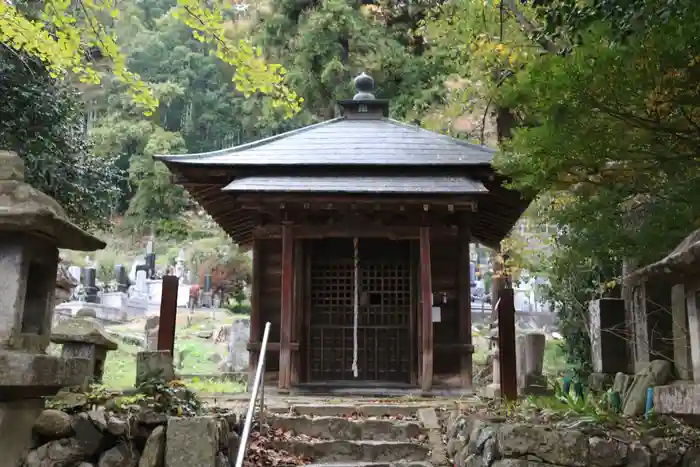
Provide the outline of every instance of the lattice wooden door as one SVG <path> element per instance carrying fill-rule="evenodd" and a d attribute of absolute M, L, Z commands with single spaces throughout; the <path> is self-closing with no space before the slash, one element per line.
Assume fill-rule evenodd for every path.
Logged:
<path fill-rule="evenodd" d="M 410 259 L 392 259 L 383 260 L 360 260 L 360 296 L 358 336 L 358 381 L 375 381 L 410 382 L 412 355 L 411 341 L 412 275 Z M 354 267 L 352 258 L 326 260 L 314 258 L 310 265 L 310 291 L 309 379 L 313 381 L 346 381 L 355 380 L 352 370 L 353 354 L 354 300 Z"/>

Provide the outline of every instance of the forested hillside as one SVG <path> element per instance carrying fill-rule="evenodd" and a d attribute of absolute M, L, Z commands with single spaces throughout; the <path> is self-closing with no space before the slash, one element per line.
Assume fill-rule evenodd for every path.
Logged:
<path fill-rule="evenodd" d="M 200 213 L 184 191 L 171 183 L 166 167 L 152 160 L 153 154 L 209 151 L 239 144 L 334 116 L 335 100 L 352 96 L 351 78 L 363 70 L 376 78 L 378 97 L 390 98 L 393 117 L 456 136 L 501 147 L 495 164 L 522 192 L 541 194 L 531 211 L 537 222 L 561 226 L 537 262 L 512 239 L 507 245 L 513 268 L 528 267 L 551 279 L 550 298 L 564 311 L 571 356 L 586 361 L 585 305 L 590 296 L 609 293 L 620 282 L 622 258 L 645 262 L 660 258 L 694 227 L 700 217 L 697 148 L 700 141 L 700 27 L 700 7 L 692 1 L 610 0 L 596 2 L 516 0 L 288 0 L 239 2 L 186 0 L 125 0 L 115 3 L 85 3 L 85 11 L 76 13 L 70 3 L 48 0 L 43 11 L 33 3 L 0 3 L 0 90 L 5 100 L 0 112 L 0 142 L 24 157 L 32 184 L 60 199 L 75 222 L 101 232 L 120 253 L 138 251 L 142 236 L 155 233 L 167 251 L 196 242 L 226 243 L 223 234 Z"/>

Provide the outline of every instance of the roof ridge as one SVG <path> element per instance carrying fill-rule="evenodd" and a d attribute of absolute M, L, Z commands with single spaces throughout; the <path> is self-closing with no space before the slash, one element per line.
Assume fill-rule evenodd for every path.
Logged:
<path fill-rule="evenodd" d="M 347 119 L 342 116 L 310 125 L 304 126 L 300 128 L 281 133 L 265 138 L 235 146 L 212 151 L 196 153 L 180 154 L 172 154 L 154 155 L 153 159 L 175 162 L 196 159 L 224 154 L 230 154 L 250 149 L 279 140 L 334 123 Z"/>

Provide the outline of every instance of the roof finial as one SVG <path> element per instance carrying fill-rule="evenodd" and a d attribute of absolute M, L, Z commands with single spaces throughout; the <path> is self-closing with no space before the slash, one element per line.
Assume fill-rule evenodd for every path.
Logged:
<path fill-rule="evenodd" d="M 372 77 L 363 72 L 354 79 L 354 86 L 357 92 L 357 93 L 353 98 L 353 100 L 374 100 L 375 96 L 371 93 L 374 89 L 375 83 Z"/>

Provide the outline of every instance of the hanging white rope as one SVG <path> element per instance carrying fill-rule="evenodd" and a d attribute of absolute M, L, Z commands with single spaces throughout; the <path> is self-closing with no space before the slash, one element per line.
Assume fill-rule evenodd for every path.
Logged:
<path fill-rule="evenodd" d="M 354 301 L 353 299 L 354 313 L 353 340 L 353 358 L 352 369 L 354 378 L 358 378 L 358 335 L 359 313 L 359 260 L 358 239 L 356 236 L 353 240 L 354 254 Z"/>

